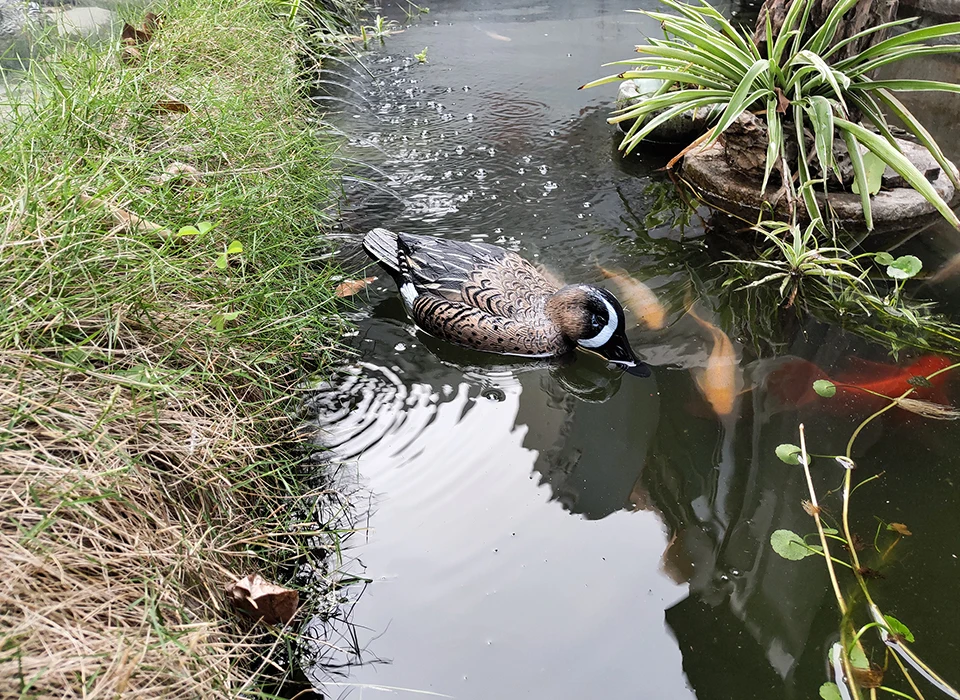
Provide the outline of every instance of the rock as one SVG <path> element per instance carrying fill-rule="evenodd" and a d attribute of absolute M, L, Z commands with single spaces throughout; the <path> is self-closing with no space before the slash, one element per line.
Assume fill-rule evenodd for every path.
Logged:
<path fill-rule="evenodd" d="M 698 110 L 684 112 L 655 128 L 645 139 L 654 143 L 668 144 L 677 143 L 689 143 L 704 133 L 709 128 L 710 118 L 714 116 L 712 108 L 703 108 Z M 617 101 L 617 108 L 626 107 L 648 98 L 662 86 L 663 82 L 658 79 L 636 78 L 625 80 L 620 84 Z M 619 123 L 622 131 L 627 132 L 635 121 L 631 120 Z"/>
<path fill-rule="evenodd" d="M 61 36 L 71 36 L 87 38 L 108 34 L 114 15 L 110 10 L 98 7 L 74 7 L 67 9 L 60 9 L 55 12 L 54 18 L 57 24 L 58 32 Z"/>
<path fill-rule="evenodd" d="M 789 214 L 787 203 L 782 191 L 768 187 L 767 192 L 760 196 L 760 178 L 747 178 L 727 161 L 724 144 L 718 141 L 709 148 L 694 151 L 685 157 L 682 170 L 684 178 L 695 188 L 706 203 L 749 221 L 756 220 L 764 203 L 773 208 L 779 217 L 786 218 Z M 940 216 L 934 207 L 912 188 L 897 186 L 890 189 L 883 189 L 871 198 L 871 208 L 875 229 L 881 231 L 918 224 Z M 924 147 L 912 142 L 896 139 L 906 156 L 931 179 L 934 188 L 943 199 L 950 202 L 955 193 L 953 185 Z M 859 195 L 848 192 L 830 192 L 829 202 L 839 222 L 849 228 L 862 228 L 865 224 Z M 819 191 L 818 198 L 823 203 L 826 197 Z M 897 184 L 898 177 L 888 179 L 891 184 Z M 798 202 L 799 210 L 804 213 L 802 202 Z"/>

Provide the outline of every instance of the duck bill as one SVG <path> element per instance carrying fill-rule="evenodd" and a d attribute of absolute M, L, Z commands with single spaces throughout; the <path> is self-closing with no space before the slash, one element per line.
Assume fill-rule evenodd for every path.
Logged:
<path fill-rule="evenodd" d="M 650 368 L 636 357 L 625 335 L 617 332 L 608 343 L 601 348 L 601 355 L 612 363 L 622 368 L 629 374 L 642 377 L 650 376 Z"/>

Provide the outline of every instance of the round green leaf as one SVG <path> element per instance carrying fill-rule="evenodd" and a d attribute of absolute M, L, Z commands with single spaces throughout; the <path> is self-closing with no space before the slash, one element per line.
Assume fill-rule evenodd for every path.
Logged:
<path fill-rule="evenodd" d="M 831 381 L 822 379 L 820 380 L 816 380 L 813 384 L 814 391 L 821 397 L 830 398 L 836 394 L 836 386 Z"/>
<path fill-rule="evenodd" d="M 878 264 L 883 265 L 892 265 L 894 262 L 894 258 L 890 253 L 886 252 L 880 252 L 875 255 L 875 259 Z"/>
<path fill-rule="evenodd" d="M 819 693 L 821 700 L 843 700 L 836 683 L 828 682 L 820 686 Z"/>
<path fill-rule="evenodd" d="M 849 656 L 851 664 L 855 669 L 868 670 L 870 669 L 870 665 L 861 646 L 856 643 L 850 651 Z"/>
<path fill-rule="evenodd" d="M 883 615 L 884 619 L 888 627 L 890 632 L 896 636 L 901 637 L 912 644 L 915 640 L 914 636 L 908 627 L 895 618 L 889 615 Z"/>
<path fill-rule="evenodd" d="M 242 243 L 238 240 L 233 240 L 230 244 L 226 252 L 229 254 L 235 254 L 243 252 L 243 247 Z"/>
<path fill-rule="evenodd" d="M 776 449 L 776 454 L 778 458 L 786 464 L 795 465 L 800 465 L 800 455 L 801 451 L 798 446 L 791 444 L 781 444 Z"/>
<path fill-rule="evenodd" d="M 786 559 L 796 561 L 812 555 L 818 554 L 818 548 L 814 548 L 806 544 L 802 538 L 792 531 L 784 529 L 780 529 L 775 531 L 771 534 L 770 541 L 772 547 L 777 554 Z"/>
<path fill-rule="evenodd" d="M 886 271 L 889 277 L 896 279 L 908 279 L 914 277 L 922 268 L 922 262 L 915 256 L 909 255 L 899 257 L 887 266 Z"/>

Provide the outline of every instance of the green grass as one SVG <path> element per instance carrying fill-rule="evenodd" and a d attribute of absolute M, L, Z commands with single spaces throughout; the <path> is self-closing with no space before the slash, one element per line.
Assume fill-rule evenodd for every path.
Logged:
<path fill-rule="evenodd" d="M 290 531 L 290 513 L 312 496 L 299 478 L 289 410 L 305 368 L 323 368 L 337 356 L 340 327 L 327 265 L 321 262 L 323 229 L 333 215 L 338 185 L 331 148 L 302 94 L 300 71 L 308 30 L 291 17 L 294 7 L 248 0 L 220 3 L 174 0 L 149 8 L 163 15 L 163 25 L 133 63 L 120 62 L 121 45 L 52 44 L 0 109 L 0 378 L 0 553 L 6 568 L 0 584 L 0 669 L 4 697 L 236 697 L 257 687 L 281 643 L 227 608 L 222 587 L 254 570 L 273 579 L 303 555 L 306 535 Z M 199 236 L 176 236 L 182 227 L 206 221 L 217 225 Z M 216 261 L 235 240 L 243 246 L 222 270 Z M 187 104 L 186 113 L 162 109 L 162 100 Z"/>

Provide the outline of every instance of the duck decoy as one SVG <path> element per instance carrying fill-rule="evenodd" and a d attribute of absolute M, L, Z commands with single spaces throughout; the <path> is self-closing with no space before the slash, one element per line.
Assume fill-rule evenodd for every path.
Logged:
<path fill-rule="evenodd" d="M 499 354 L 541 357 L 562 355 L 578 347 L 595 353 L 635 375 L 649 377 L 650 369 L 636 357 L 626 337 L 624 311 L 614 295 L 605 289 L 585 284 L 560 285 L 519 255 L 491 244 L 458 241 L 401 233 L 375 228 L 364 236 L 363 247 L 396 281 L 407 312 L 421 329 L 432 335 L 461 346 Z"/>

